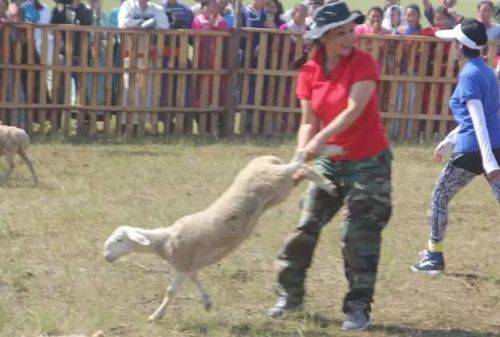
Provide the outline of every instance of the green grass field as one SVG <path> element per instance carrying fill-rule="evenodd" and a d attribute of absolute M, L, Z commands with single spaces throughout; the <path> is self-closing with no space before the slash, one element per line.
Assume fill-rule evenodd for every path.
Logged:
<path fill-rule="evenodd" d="M 458 0 L 456 8 L 458 13 L 460 13 L 466 16 L 473 17 L 475 16 L 477 0 Z M 374 0 L 348 1 L 347 2 L 351 9 L 358 9 L 365 13 L 372 6 L 376 5 L 383 6 L 383 0 Z M 115 7 L 119 5 L 120 1 L 116 0 L 103 0 L 103 6 L 106 10 L 110 10 Z M 282 0 L 285 9 L 291 8 L 294 5 L 302 1 L 303 0 Z M 417 3 L 423 10 L 423 5 L 421 0 L 401 0 L 402 6 L 412 3 Z M 193 4 L 195 2 L 192 0 L 187 0 L 183 3 L 189 4 Z M 437 5 L 439 2 L 436 0 L 432 0 L 431 2 Z M 423 18 L 422 22 L 425 26 L 427 23 L 425 18 Z M 162 2 L 158 0 L 153 2 L 160 3 Z M 249 1 L 243 1 L 244 4 Z"/>
<path fill-rule="evenodd" d="M 291 231 L 298 218 L 297 205 L 305 184 L 296 189 L 288 200 L 264 214 L 256 231 L 239 249 L 223 261 L 204 270 L 200 275 L 215 304 L 211 312 L 204 312 L 192 285 L 188 284 L 175 300 L 161 324 L 148 324 L 147 317 L 159 304 L 172 273 L 168 265 L 158 257 L 134 254 L 109 265 L 101 256 L 102 243 L 117 225 L 126 224 L 151 228 L 169 225 L 177 218 L 206 207 L 228 186 L 235 175 L 252 157 L 271 153 L 287 160 L 293 152 L 293 141 L 205 143 L 186 139 L 162 144 L 70 144 L 48 142 L 33 145 L 30 152 L 35 161 L 41 182 L 39 188 L 32 188 L 28 169 L 21 162 L 13 178 L 0 191 L 0 337 L 89 334 L 102 329 L 106 337 L 215 336 L 262 336 L 325 337 L 334 336 L 489 337 L 500 336 L 500 271 L 498 223 L 498 207 L 484 180 L 480 177 L 452 201 L 449 233 L 446 246 L 447 274 L 437 279 L 414 274 L 408 269 L 425 243 L 428 229 L 425 223 L 427 207 L 433 184 L 442 166 L 430 161 L 431 147 L 395 146 L 394 179 L 394 213 L 385 234 L 374 313 L 375 325 L 368 333 L 341 333 L 339 329 L 343 316 L 339 308 L 346 288 L 339 245 L 339 215 L 325 228 L 307 283 L 306 313 L 275 321 L 267 319 L 263 312 L 274 302 L 272 286 L 274 280 L 273 263 L 286 234 Z M 3 159 L 0 163 L 0 173 L 5 171 Z"/>

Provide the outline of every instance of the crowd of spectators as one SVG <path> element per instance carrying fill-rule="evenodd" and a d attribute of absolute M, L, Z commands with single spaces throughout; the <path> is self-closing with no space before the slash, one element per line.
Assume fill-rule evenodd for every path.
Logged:
<path fill-rule="evenodd" d="M 39 24 L 68 24 L 115 28 L 166 29 L 228 30 L 237 26 L 286 30 L 298 33 L 304 33 L 309 29 L 315 10 L 322 5 L 336 0 L 307 0 L 303 3 L 298 3 L 286 10 L 280 0 L 251 0 L 240 9 L 240 17 L 236 17 L 236 0 L 199 0 L 193 7 L 176 0 L 161 0 L 161 4 L 146 0 L 108 0 L 116 2 L 116 6 L 108 13 L 102 9 L 102 0 L 56 0 L 55 8 L 51 8 L 40 0 L 0 0 L 0 27 L 7 22 L 27 22 Z M 456 0 L 440 0 L 438 5 L 431 4 L 430 0 L 422 0 L 421 4 L 411 4 L 401 7 L 398 0 L 385 0 L 383 6 L 372 6 L 366 14 L 367 21 L 363 24 L 356 26 L 355 31 L 358 35 L 378 34 L 434 36 L 435 32 L 442 29 L 451 29 L 464 18 L 456 10 Z M 123 79 L 123 102 L 115 102 L 118 95 L 114 84 L 113 97 L 114 103 L 127 105 L 131 103 L 151 105 L 151 93 L 146 97 L 147 102 L 140 102 L 144 97 L 139 93 L 146 87 L 148 93 L 152 92 L 152 81 L 138 74 L 135 93 L 129 92 L 129 79 L 127 73 Z M 489 39 L 494 40 L 500 39 L 500 25 L 493 22 L 493 17 L 498 14 L 498 9 L 491 0 L 479 0 L 477 4 L 477 19 L 486 26 Z M 215 43 L 208 37 L 200 40 L 197 64 L 199 68 L 210 69 L 213 65 Z M 85 99 L 90 100 L 92 90 L 97 93 L 96 103 L 104 105 L 105 75 L 90 75 L 87 79 L 87 94 Z M 151 50 L 138 55 L 137 66 L 141 68 L 147 65 L 146 59 L 153 55 L 163 57 L 163 63 L 166 67 L 169 57 L 178 54 L 179 44 L 171 51 L 167 46 L 163 52 Z M 102 51 L 97 59 L 89 58 L 89 65 L 106 66 L 105 53 L 107 40 L 104 35 L 95 36 L 89 33 L 91 43 L 97 38 Z M 115 51 L 114 66 L 130 67 L 129 51 L 126 42 L 116 38 L 115 49 L 122 43 L 122 54 L 120 58 Z M 75 33 L 73 37 L 73 51 L 72 66 L 81 65 L 82 33 Z M 79 74 L 72 74 L 72 103 L 82 98 L 78 91 L 81 84 Z M 36 57 L 39 63 L 42 47 L 42 34 L 40 29 L 35 29 Z M 50 33 L 46 60 L 47 64 L 53 64 L 54 38 Z M 254 39 L 251 46 L 252 54 L 251 65 L 256 65 L 259 46 L 258 39 Z M 186 96 L 191 95 L 188 104 L 199 105 L 200 94 L 186 92 Z M 65 64 L 64 33 L 58 62 Z M 25 100 L 26 85 L 24 81 L 20 86 L 19 100 Z M 248 49 L 244 39 L 241 46 L 242 59 Z M 248 103 L 252 105 L 255 93 L 249 92 Z M 12 76 L 2 79 L 9 81 L 9 87 L 13 87 Z M 23 126 L 24 120 L 20 112 L 18 124 Z M 255 78 L 250 78 L 250 87 L 254 88 Z M 191 83 L 187 87 L 199 86 L 199 81 Z M 405 69 L 405 74 L 413 74 L 412 69 Z M 55 100 L 61 102 L 62 98 L 60 94 Z M 166 85 L 166 81 L 163 77 L 161 85 Z M 139 39 L 139 45 L 146 43 Z M 52 81 L 49 71 L 48 81 Z M 208 86 L 212 91 L 212 81 Z M 12 95 L 12 88 L 7 95 Z M 122 124 L 127 121 L 122 117 Z M 134 124 L 138 121 L 135 115 Z M 292 54 L 296 48 L 291 48 Z M 115 85 L 118 80 L 115 75 Z M 16 34 L 15 30 L 9 34 Z"/>

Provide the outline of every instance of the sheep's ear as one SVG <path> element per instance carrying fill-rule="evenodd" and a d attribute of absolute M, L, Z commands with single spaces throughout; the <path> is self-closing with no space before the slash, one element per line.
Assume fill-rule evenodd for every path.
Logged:
<path fill-rule="evenodd" d="M 150 245 L 150 243 L 149 239 L 145 236 L 136 232 L 137 231 L 127 230 L 126 233 L 127 237 L 131 240 L 141 245 L 146 246 Z"/>

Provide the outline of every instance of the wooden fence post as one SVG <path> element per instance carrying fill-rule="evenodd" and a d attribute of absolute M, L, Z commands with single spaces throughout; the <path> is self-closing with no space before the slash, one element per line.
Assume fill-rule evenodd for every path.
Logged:
<path fill-rule="evenodd" d="M 229 39 L 229 44 L 227 52 L 227 64 L 230 74 L 227 83 L 227 88 L 238 88 L 239 52 L 241 30 L 238 28 L 231 30 L 231 35 Z M 233 136 L 235 129 L 235 120 L 236 108 L 238 101 L 238 90 L 227 90 L 225 102 L 226 102 L 226 110 L 222 120 L 221 135 L 223 137 Z"/>
<path fill-rule="evenodd" d="M 18 113 L 26 111 L 27 130 L 43 135 L 48 131 L 73 136 L 75 130 L 86 137 L 88 120 L 88 136 L 97 133 L 112 134 L 116 122 L 116 134 L 122 134 L 122 125 L 127 136 L 131 136 L 137 123 L 137 135 L 142 135 L 145 128 L 155 133 L 160 131 L 157 114 L 161 112 L 162 134 L 194 134 L 192 117 L 196 116 L 199 134 L 219 130 L 222 138 L 249 131 L 256 134 L 295 132 L 300 111 L 295 93 L 297 71 L 289 69 L 290 59 L 303 53 L 303 39 L 290 33 L 264 29 L 234 28 L 230 32 L 190 31 L 146 31 L 64 25 L 48 26 L 8 23 L 2 29 L 0 56 L 0 119 L 16 126 Z M 447 53 L 448 45 L 434 38 L 422 37 L 366 36 L 359 47 L 369 50 L 381 63 L 381 112 L 387 126 L 399 128 L 393 136 L 407 140 L 416 140 L 421 130 L 428 140 L 435 132 L 443 136 L 453 122 L 448 113 L 448 99 L 456 83 L 454 48 Z M 215 56 L 207 60 L 200 56 L 203 40 L 212 41 L 211 50 L 215 49 Z M 492 41 L 487 54 L 488 62 L 494 66 L 499 41 Z M 42 37 L 39 65 L 35 57 L 35 40 L 32 34 L 39 30 Z M 72 100 L 72 78 L 78 79 L 76 103 Z M 158 59 L 145 59 L 154 46 L 158 47 Z M 188 85 L 197 101 L 186 105 Z M 25 32 L 26 39 L 11 39 L 13 31 Z M 115 63 L 115 55 L 125 57 L 123 67 Z M 104 112 L 104 128 L 97 121 L 97 113 Z M 114 40 L 121 36 L 121 49 L 115 50 Z M 151 124 L 144 119 L 145 113 L 153 116 Z M 117 97 L 113 97 L 113 85 L 119 86 Z M 122 91 L 127 76 L 128 92 Z M 244 51 L 240 49 L 243 39 L 247 43 Z M 261 47 L 256 55 L 253 47 L 257 44 Z M 79 35 L 80 45 L 73 44 Z M 105 79 L 105 86 L 101 85 L 101 77 Z M 407 63 L 406 72 L 400 68 Z M 108 43 L 105 51 L 101 43 Z M 411 45 L 406 52 L 403 45 Z M 448 53 L 447 62 L 442 59 Z M 242 116 L 238 124 L 238 112 Z M 110 117 L 117 114 L 116 121 Z M 241 64 L 241 54 L 245 57 Z"/>

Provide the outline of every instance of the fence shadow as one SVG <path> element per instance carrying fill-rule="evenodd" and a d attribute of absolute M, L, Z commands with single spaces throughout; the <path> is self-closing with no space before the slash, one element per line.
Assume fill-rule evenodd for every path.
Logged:
<path fill-rule="evenodd" d="M 479 331 L 475 330 L 455 329 L 443 330 L 445 329 L 424 329 L 412 326 L 405 326 L 403 321 L 403 323 L 399 325 L 383 324 L 378 324 L 376 323 L 368 329 L 368 332 L 377 332 L 382 333 L 388 336 L 437 337 L 500 337 L 500 333 Z M 328 318 L 320 314 L 316 313 L 313 314 L 307 313 L 303 316 L 311 320 L 315 324 L 322 328 L 339 328 L 342 324 L 342 320 Z M 304 336 L 309 336 L 305 332 Z M 316 336 L 314 334 L 310 336 Z M 336 334 L 332 334 L 333 337 Z"/>

